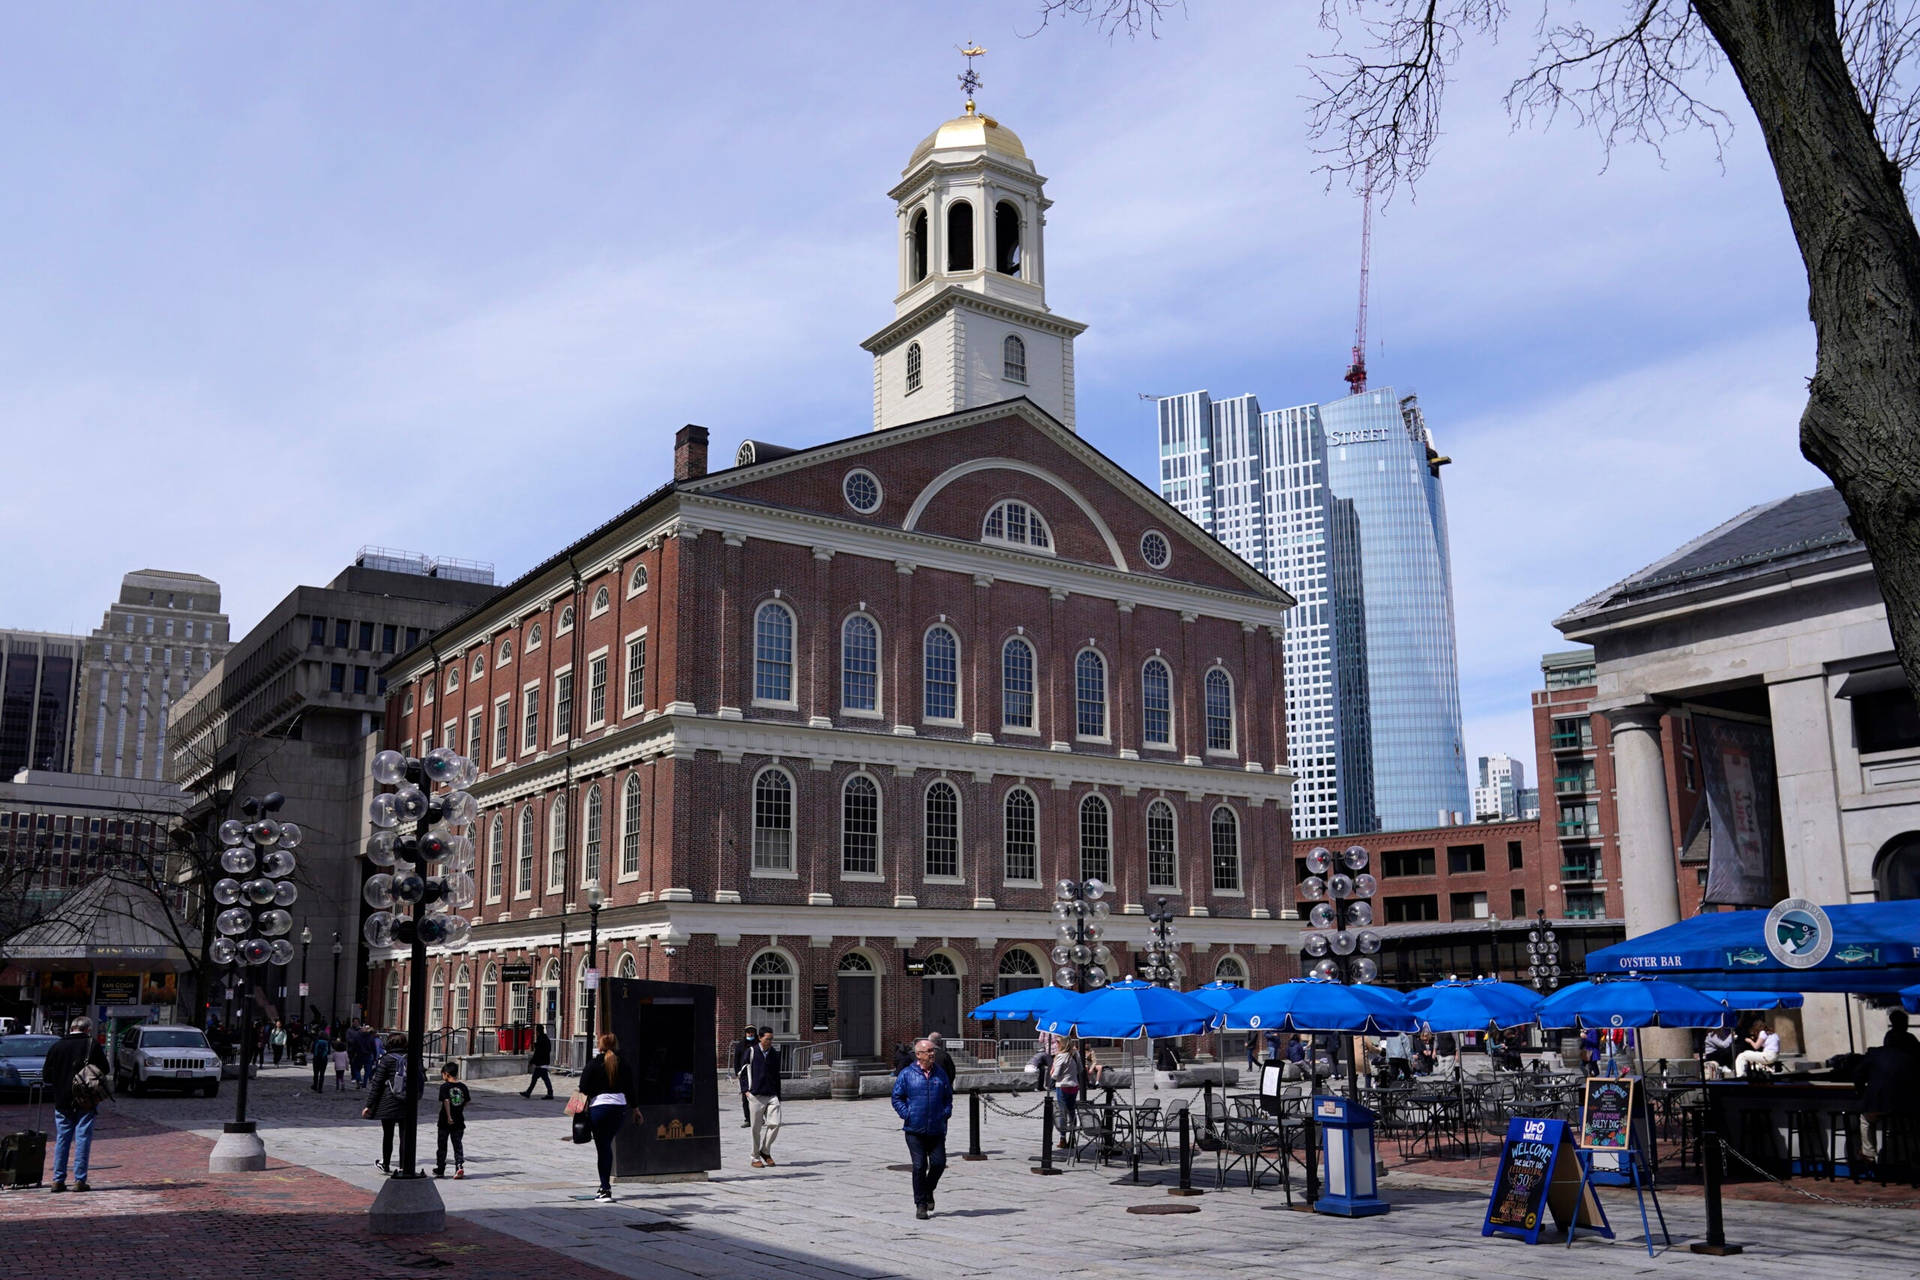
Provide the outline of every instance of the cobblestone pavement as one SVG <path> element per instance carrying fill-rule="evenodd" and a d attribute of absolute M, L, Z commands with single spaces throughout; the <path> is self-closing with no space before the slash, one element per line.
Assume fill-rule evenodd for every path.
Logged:
<path fill-rule="evenodd" d="M 1039 1125 L 988 1113 L 984 1163 L 965 1162 L 964 1108 L 958 1113 L 949 1168 L 932 1221 L 916 1221 L 906 1173 L 892 1168 L 907 1157 L 887 1103 L 789 1102 L 774 1169 L 751 1170 L 735 1111 L 721 1113 L 725 1166 L 705 1183 L 618 1186 L 613 1206 L 593 1204 L 592 1150 L 571 1145 L 560 1107 L 570 1083 L 562 1079 L 556 1099 L 524 1101 L 508 1090 L 520 1081 L 477 1081 L 467 1135 L 467 1179 L 438 1183 L 454 1222 L 482 1227 L 622 1275 L 654 1278 L 775 1274 L 838 1280 L 902 1275 L 1218 1276 L 1286 1271 L 1375 1280 L 1380 1270 L 1441 1276 L 1564 1276 L 1569 1268 L 1603 1263 L 1615 1274 L 1729 1275 L 1804 1280 L 1810 1265 L 1844 1276 L 1911 1280 L 1920 1248 L 1920 1219 L 1912 1208 L 1728 1201 L 1728 1237 L 1749 1249 L 1736 1260 L 1693 1255 L 1684 1245 L 1703 1236 L 1703 1205 L 1697 1194 L 1662 1197 L 1677 1246 L 1648 1259 L 1632 1193 L 1607 1189 L 1601 1196 L 1620 1238 L 1534 1246 L 1479 1235 L 1487 1183 L 1398 1170 L 1381 1183 L 1392 1213 L 1358 1221 L 1286 1212 L 1278 1190 L 1227 1189 L 1186 1201 L 1197 1214 L 1147 1217 L 1124 1212 L 1129 1205 L 1167 1205 L 1171 1171 L 1150 1171 L 1160 1185 L 1125 1186 L 1122 1168 L 1071 1167 L 1054 1179 L 1029 1175 Z M 351 1185 L 358 1206 L 378 1184 L 378 1126 L 359 1120 L 360 1094 L 308 1093 L 302 1072 L 270 1070 L 257 1084 L 253 1109 L 270 1154 Z M 232 1111 L 231 1084 L 218 1099 L 153 1098 L 116 1103 L 121 1113 L 213 1137 Z M 347 1187 L 334 1202 L 310 1207 L 324 1222 L 341 1223 Z M 176 1176 L 207 1182 L 203 1157 Z M 1197 1185 L 1213 1187 L 1210 1156 L 1196 1170 Z M 423 1153 L 431 1156 L 431 1126 L 425 1127 Z M 1031 1105 L 1029 1095 L 1002 1104 Z"/>

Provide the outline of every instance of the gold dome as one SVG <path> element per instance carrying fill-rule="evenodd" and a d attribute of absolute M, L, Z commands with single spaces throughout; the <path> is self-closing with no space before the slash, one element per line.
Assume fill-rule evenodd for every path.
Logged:
<path fill-rule="evenodd" d="M 1021 141 L 1014 132 L 991 117 L 970 112 L 941 124 L 914 149 L 907 167 L 910 171 L 934 150 L 981 149 L 1017 160 L 1031 166 Z"/>

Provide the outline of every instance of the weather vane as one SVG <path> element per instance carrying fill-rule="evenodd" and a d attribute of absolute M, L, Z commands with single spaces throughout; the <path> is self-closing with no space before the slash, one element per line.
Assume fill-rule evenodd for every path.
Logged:
<path fill-rule="evenodd" d="M 975 110 L 974 96 L 982 82 L 974 69 L 973 60 L 987 52 L 984 48 L 970 43 L 967 47 L 959 48 L 959 52 L 967 59 L 967 69 L 958 79 L 967 97 L 966 106 L 966 113 L 971 116 Z"/>

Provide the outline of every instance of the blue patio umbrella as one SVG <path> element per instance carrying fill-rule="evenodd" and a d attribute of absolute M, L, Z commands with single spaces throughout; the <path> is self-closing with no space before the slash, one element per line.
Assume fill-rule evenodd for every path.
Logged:
<path fill-rule="evenodd" d="M 1720 1001 L 1692 987 L 1656 979 L 1621 979 L 1609 981 L 1586 980 L 1563 988 L 1541 1002 L 1538 1014 L 1539 1025 L 1548 1028 L 1718 1027 L 1728 1010 Z"/>
<path fill-rule="evenodd" d="M 1052 986 L 1041 986 L 1025 990 L 1011 992 L 977 1006 L 968 1013 L 969 1018 L 982 1021 L 1005 1020 L 1025 1020 L 1039 1017 L 1065 1001 L 1074 998 L 1075 992 Z"/>
<path fill-rule="evenodd" d="M 1183 994 L 1217 1011 L 1225 1011 L 1249 994 L 1249 989 L 1239 984 L 1215 981 Z"/>
<path fill-rule="evenodd" d="M 1447 980 L 1408 994 L 1408 1003 L 1420 1019 L 1436 1032 L 1486 1031 L 1490 1026 L 1507 1027 L 1530 1024 L 1536 1020 L 1541 997 L 1515 985 L 1488 980 L 1474 981 Z"/>
<path fill-rule="evenodd" d="M 1901 1006 L 1909 1012 L 1920 1012 L 1920 983 L 1900 990 L 1899 994 Z"/>
<path fill-rule="evenodd" d="M 1730 1011 L 1754 1011 L 1801 1008 L 1804 1003 L 1804 996 L 1798 993 L 1755 991 L 1703 990 L 1702 994 L 1719 1001 Z"/>
<path fill-rule="evenodd" d="M 1042 1015 L 1039 1029 L 1054 1034 L 1076 1032 L 1082 1037 L 1128 1039 L 1142 1036 L 1163 1037 L 1196 1034 L 1212 1027 L 1220 1015 L 1213 1009 L 1182 992 L 1128 979 L 1071 998 Z"/>
<path fill-rule="evenodd" d="M 1401 994 L 1387 989 L 1364 985 L 1345 985 L 1325 979 L 1298 978 L 1250 993 L 1224 1012 L 1224 1025 L 1231 1029 L 1364 1033 L 1417 1031 L 1420 1020 Z"/>

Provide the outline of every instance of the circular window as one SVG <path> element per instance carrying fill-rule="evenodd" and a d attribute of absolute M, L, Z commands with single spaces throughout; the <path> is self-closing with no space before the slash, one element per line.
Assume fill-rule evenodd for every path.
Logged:
<path fill-rule="evenodd" d="M 1165 568 L 1170 560 L 1170 546 L 1165 536 L 1157 531 L 1149 531 L 1142 536 L 1140 547 L 1143 560 L 1150 567 L 1157 570 Z"/>
<path fill-rule="evenodd" d="M 869 514 L 876 510 L 880 504 L 882 494 L 879 483 L 872 473 L 862 468 L 848 472 L 843 482 L 843 493 L 848 504 L 858 512 Z"/>

